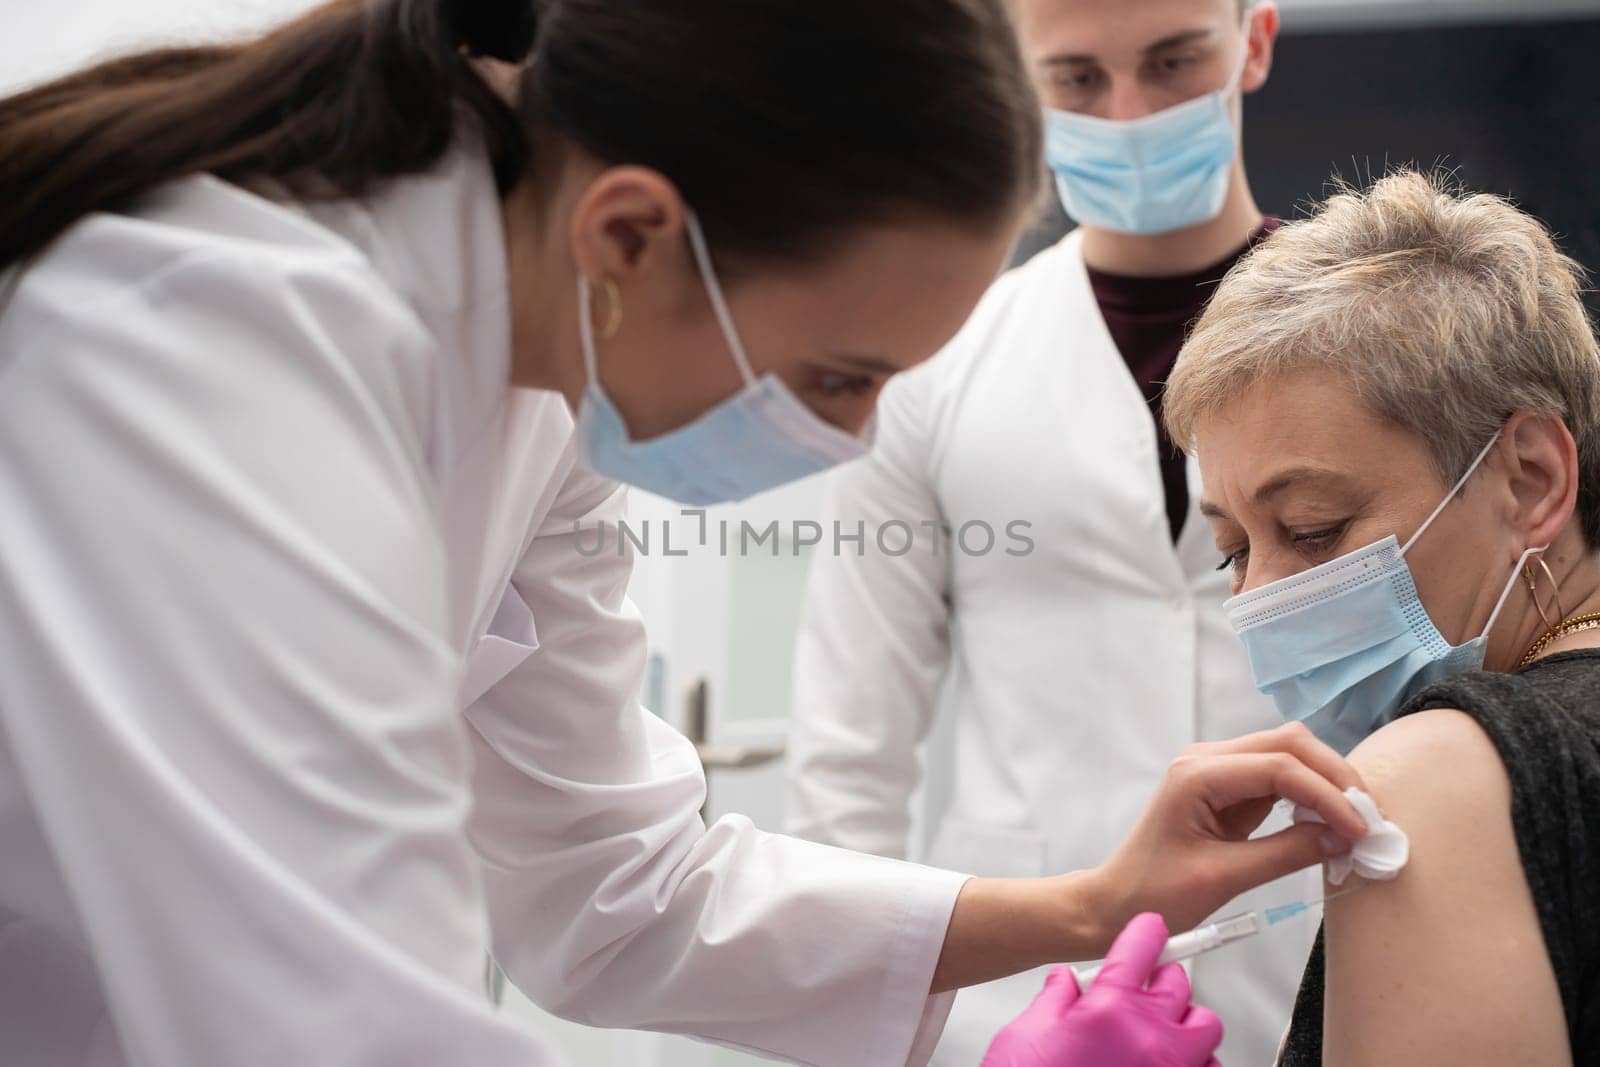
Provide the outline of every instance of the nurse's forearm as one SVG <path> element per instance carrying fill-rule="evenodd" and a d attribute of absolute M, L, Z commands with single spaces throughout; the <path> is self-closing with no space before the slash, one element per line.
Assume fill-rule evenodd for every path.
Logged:
<path fill-rule="evenodd" d="M 985 982 L 1046 964 L 1098 958 L 1103 955 L 1120 923 L 1122 908 L 1100 891 L 1095 871 L 1083 871 L 1057 877 L 1028 879 L 970 879 L 962 888 L 953 911 L 930 991 L 936 993 Z"/>
<path fill-rule="evenodd" d="M 1101 957 L 1124 924 L 1140 911 L 1160 912 L 1171 930 L 1186 930 L 1240 893 L 1341 853 L 1366 834 L 1366 822 L 1342 791 L 1365 786 L 1355 769 L 1298 723 L 1228 741 L 1195 745 L 1170 765 L 1154 798 L 1121 846 L 1099 867 L 1053 878 L 1017 880 L 969 879 L 958 895 L 931 985 L 933 993 L 994 979 L 1039 965 Z M 1277 797 L 1316 809 L 1326 825 L 1310 823 L 1252 839 Z"/>

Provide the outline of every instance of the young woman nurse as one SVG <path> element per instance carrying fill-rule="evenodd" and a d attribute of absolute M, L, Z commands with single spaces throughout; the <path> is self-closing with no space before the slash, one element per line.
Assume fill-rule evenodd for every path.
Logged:
<path fill-rule="evenodd" d="M 0 1025 L 8 1064 L 550 1064 L 549 1047 L 496 1016 L 477 988 L 489 947 L 516 983 L 554 1011 L 595 1024 L 678 1031 L 818 1065 L 912 1063 L 927 1054 L 953 990 L 1048 961 L 1096 956 L 1137 911 L 1187 927 L 1241 890 L 1321 858 L 1315 829 L 1245 840 L 1277 795 L 1315 806 L 1350 839 L 1363 824 L 1339 794 L 1355 774 L 1303 731 L 1284 730 L 1190 752 L 1175 764 L 1131 839 L 1099 868 L 1042 880 L 979 880 L 764 835 L 739 818 L 701 824 L 703 781 L 691 747 L 636 703 L 645 640 L 625 597 L 627 559 L 576 550 L 574 528 L 621 514 L 623 481 L 699 504 L 737 498 L 853 457 L 883 379 L 934 352 L 956 329 L 1002 262 L 1039 175 L 1039 118 L 998 0 L 684 0 L 473 3 L 339 0 L 256 42 L 119 58 L 0 104 L 0 856 Z M 1059 980 L 996 1046 L 995 1063 L 1033 1065 L 1209 1059 L 1218 1023 L 1190 1000 L 1181 972 L 1151 969 L 1165 928 L 1152 916 L 1129 926 L 1108 979 L 1083 992 Z"/>

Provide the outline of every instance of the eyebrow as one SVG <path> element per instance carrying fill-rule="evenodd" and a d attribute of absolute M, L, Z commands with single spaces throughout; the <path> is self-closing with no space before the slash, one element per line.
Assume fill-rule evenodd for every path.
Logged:
<path fill-rule="evenodd" d="M 854 369 L 886 375 L 895 375 L 904 369 L 881 357 L 834 353 L 833 358 L 849 365 Z"/>
<path fill-rule="evenodd" d="M 1251 496 L 1252 503 L 1259 505 L 1267 502 L 1297 482 L 1312 481 L 1342 485 L 1347 481 L 1344 475 L 1331 469 L 1300 465 L 1280 472 L 1257 488 Z M 1207 517 L 1225 519 L 1232 518 L 1223 508 L 1208 500 L 1202 500 L 1198 510 Z"/>
<path fill-rule="evenodd" d="M 1214 36 L 1214 31 L 1209 29 L 1193 29 L 1173 34 L 1154 42 L 1141 50 L 1141 55 L 1149 55 Z M 1045 66 L 1076 65 L 1098 61 L 1098 56 L 1091 53 L 1054 53 L 1044 57 L 1040 62 Z"/>
<path fill-rule="evenodd" d="M 1347 480 L 1339 472 L 1325 468 L 1302 466 L 1282 471 L 1258 487 L 1252 495 L 1252 503 L 1263 504 L 1298 482 L 1309 481 L 1343 483 Z"/>

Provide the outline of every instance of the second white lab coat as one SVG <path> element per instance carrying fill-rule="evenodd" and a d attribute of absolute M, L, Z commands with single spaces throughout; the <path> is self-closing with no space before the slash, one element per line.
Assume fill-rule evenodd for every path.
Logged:
<path fill-rule="evenodd" d="M 865 523 L 864 547 L 818 553 L 813 562 L 794 672 L 793 731 L 786 810 L 789 830 L 813 839 L 892 856 L 916 855 L 908 803 L 922 778 L 918 754 L 940 702 L 954 719 L 953 761 L 928 772 L 948 805 L 933 815 L 929 861 L 992 876 L 1037 876 L 1099 864 L 1122 841 L 1170 762 L 1190 742 L 1228 738 L 1280 723 L 1272 704 L 1254 689 L 1242 647 L 1219 610 L 1228 588 L 1199 500 L 1198 470 L 1190 460 L 1190 512 L 1176 547 L 1169 532 L 1152 415 L 1100 316 L 1075 233 L 999 280 L 945 352 L 888 384 L 879 403 L 875 452 L 829 477 L 827 517 L 852 534 Z M 1193 966 L 1198 1001 L 1217 1009 L 1228 1027 L 1223 1062 L 1266 1064 L 1287 1019 L 1315 925 L 1308 923 L 1201 958 Z M 991 1035 L 1038 991 L 1038 974 L 961 993 L 935 1062 L 975 1064 Z M 1289 901 L 1320 889 L 1314 870 L 1255 892 L 1250 901 Z M 932 525 L 946 524 L 953 535 L 934 543 Z M 898 520 L 881 544 L 873 532 Z M 918 532 L 908 552 L 904 528 Z"/>
<path fill-rule="evenodd" d="M 739 817 L 702 826 L 703 778 L 691 745 L 637 703 L 646 649 L 641 623 L 625 598 L 629 557 L 576 551 L 573 528 L 622 515 L 620 488 L 574 466 L 571 417 L 559 396 L 508 389 L 510 306 L 497 198 L 485 160 L 463 149 L 432 173 L 391 183 L 371 198 L 307 206 L 262 196 L 202 175 L 164 186 L 126 213 L 83 220 L 26 272 L 0 319 L 0 1054 L 7 1067 L 420 1067 L 554 1064 L 553 1050 L 496 1014 L 483 993 L 489 943 L 514 982 L 550 1010 L 593 1024 L 684 1031 L 806 1063 L 875 1066 L 923 1057 L 950 999 L 926 994 L 961 877 L 760 833 Z"/>

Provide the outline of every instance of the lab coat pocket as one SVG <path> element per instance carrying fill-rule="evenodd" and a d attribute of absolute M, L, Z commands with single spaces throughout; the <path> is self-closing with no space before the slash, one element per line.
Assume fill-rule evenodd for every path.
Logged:
<path fill-rule="evenodd" d="M 538 648 L 539 643 L 532 612 L 514 586 L 508 584 L 487 630 L 479 639 L 467 659 L 460 694 L 460 706 L 464 708 L 469 706 L 510 673 Z"/>
<path fill-rule="evenodd" d="M 1046 874 L 1047 844 L 1042 835 L 1026 830 L 990 826 L 958 818 L 947 817 L 941 822 L 929 851 L 929 863 L 934 866 L 983 877 L 1034 877 Z"/>

